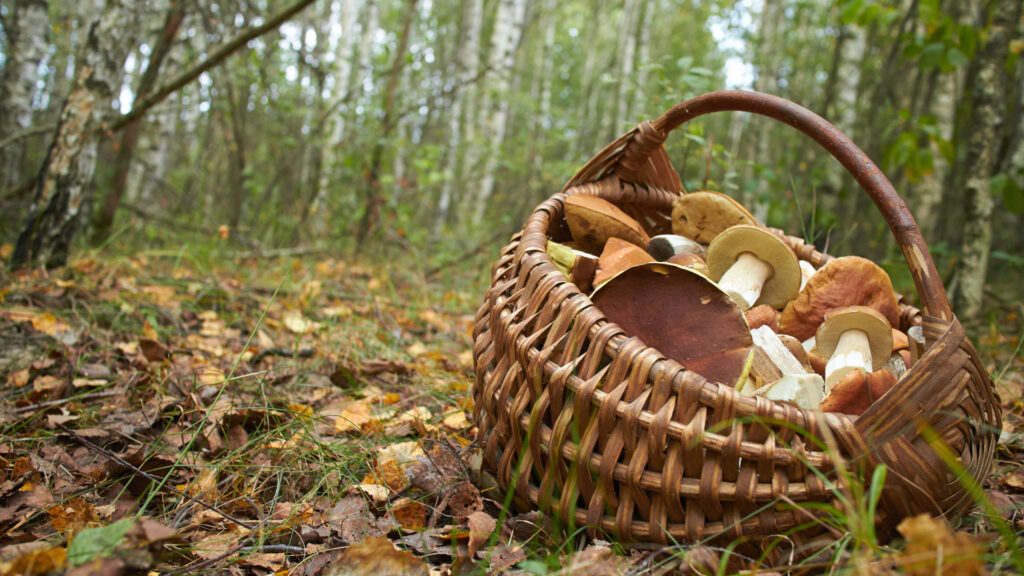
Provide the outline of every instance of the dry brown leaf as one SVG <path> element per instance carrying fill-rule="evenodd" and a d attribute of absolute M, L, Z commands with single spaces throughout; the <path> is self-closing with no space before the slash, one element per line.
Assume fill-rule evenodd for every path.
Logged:
<path fill-rule="evenodd" d="M 493 532 L 496 526 L 496 520 L 485 512 L 481 511 L 477 511 L 469 515 L 467 519 L 467 524 L 469 529 L 468 556 L 473 559 L 481 546 L 485 544 Z"/>
<path fill-rule="evenodd" d="M 391 514 L 394 519 L 402 528 L 412 530 L 420 530 L 426 527 L 427 513 L 426 507 L 420 502 L 406 498 L 401 498 L 392 505 Z"/>
<path fill-rule="evenodd" d="M 0 576 L 12 576 L 16 575 L 31 576 L 53 573 L 63 569 L 66 563 L 66 551 L 62 546 L 53 548 L 32 550 L 25 553 L 9 563 L 0 563 Z"/>
<path fill-rule="evenodd" d="M 328 513 L 328 523 L 332 531 L 342 542 L 349 543 L 357 542 L 371 536 L 383 535 L 385 531 L 378 524 L 369 510 L 366 498 L 358 493 L 343 497 Z"/>
<path fill-rule="evenodd" d="M 379 536 L 367 538 L 347 549 L 343 555 L 323 572 L 324 576 L 380 576 L 384 575 L 405 576 L 429 576 L 429 569 L 425 563 L 410 552 L 396 549 L 389 539 Z"/>
<path fill-rule="evenodd" d="M 964 532 L 953 532 L 944 520 L 933 518 L 926 513 L 905 519 L 896 527 L 907 541 L 900 560 L 901 565 L 908 576 L 930 576 L 938 573 L 941 565 L 943 573 L 965 576 L 981 575 L 985 573 L 983 555 L 986 549 L 978 540 Z"/>

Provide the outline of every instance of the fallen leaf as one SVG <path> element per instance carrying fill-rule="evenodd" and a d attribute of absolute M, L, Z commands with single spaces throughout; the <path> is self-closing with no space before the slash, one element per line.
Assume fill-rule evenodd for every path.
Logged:
<path fill-rule="evenodd" d="M 972 536 L 964 532 L 953 532 L 944 520 L 933 518 L 926 514 L 905 518 L 897 528 L 907 541 L 900 560 L 904 573 L 910 576 L 930 576 L 941 572 L 966 576 L 985 574 L 984 559 L 985 547 Z"/>
<path fill-rule="evenodd" d="M 420 530 L 426 527 L 427 509 L 421 502 L 407 498 L 401 498 L 392 505 L 390 512 L 395 521 L 403 528 L 411 530 Z"/>
<path fill-rule="evenodd" d="M 3 576 L 14 575 L 34 576 L 53 573 L 61 570 L 66 566 L 67 553 L 63 547 L 55 547 L 28 551 L 7 565 L 0 565 Z"/>
<path fill-rule="evenodd" d="M 161 343 L 155 339 L 143 338 L 138 340 L 139 348 L 148 362 L 159 362 L 168 358 L 169 354 L 169 349 Z"/>
<path fill-rule="evenodd" d="M 486 513 L 481 511 L 471 513 L 467 519 L 467 524 L 469 529 L 468 556 L 473 559 L 480 547 L 488 541 L 496 526 L 496 520 Z"/>
<path fill-rule="evenodd" d="M 429 576 L 429 569 L 425 563 L 410 552 L 396 549 L 389 539 L 379 536 L 367 538 L 348 548 L 338 561 L 332 564 L 323 572 L 324 576 L 381 576 L 385 575 L 406 576 Z"/>
<path fill-rule="evenodd" d="M 314 331 L 319 328 L 320 324 L 307 318 L 300 312 L 296 310 L 288 310 L 283 317 L 282 321 L 287 329 L 296 334 L 302 334 Z"/>

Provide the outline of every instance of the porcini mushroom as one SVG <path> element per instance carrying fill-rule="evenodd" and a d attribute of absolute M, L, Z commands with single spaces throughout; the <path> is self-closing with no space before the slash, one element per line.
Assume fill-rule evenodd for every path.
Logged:
<path fill-rule="evenodd" d="M 741 205 L 729 196 L 717 192 L 701 191 L 681 195 L 674 200 L 672 212 L 672 230 L 674 234 L 693 239 L 702 244 L 708 244 L 721 232 L 735 225 L 757 225 L 756 219 Z"/>
<path fill-rule="evenodd" d="M 833 310 L 826 314 L 823 322 L 816 333 L 816 346 L 823 356 L 828 358 L 825 370 L 825 386 L 826 394 L 850 372 L 857 371 L 869 373 L 882 367 L 889 358 L 892 348 L 893 342 L 890 324 L 882 314 L 872 308 L 863 306 L 851 306 Z"/>
<path fill-rule="evenodd" d="M 858 371 L 851 372 L 834 386 L 830 393 L 822 402 L 820 407 L 823 412 L 836 412 L 851 415 L 860 415 L 874 402 L 896 385 L 897 377 L 885 369 L 870 373 L 865 373 Z"/>
<path fill-rule="evenodd" d="M 655 259 L 661 261 L 667 261 L 674 256 L 681 255 L 692 254 L 703 258 L 704 254 L 704 249 L 702 245 L 686 237 L 674 234 L 661 234 L 651 238 L 647 246 L 647 252 Z"/>
<path fill-rule="evenodd" d="M 600 252 L 609 237 L 618 237 L 643 248 L 647 246 L 650 238 L 638 222 L 612 203 L 602 198 L 588 194 L 573 194 L 565 199 L 565 217 L 574 241 L 579 242 L 588 251 L 595 253 Z"/>
<path fill-rule="evenodd" d="M 702 257 L 695 254 L 678 254 L 667 259 L 666 262 L 691 269 L 706 276 L 709 274 L 705 261 Z"/>
<path fill-rule="evenodd" d="M 762 326 L 751 331 L 752 340 L 756 348 L 764 353 L 778 371 L 779 377 L 759 388 L 753 393 L 773 400 L 791 402 L 802 408 L 809 409 L 818 409 L 824 395 L 824 383 L 822 377 L 817 374 L 808 372 L 777 335 L 768 326 Z"/>
<path fill-rule="evenodd" d="M 591 254 L 549 240 L 547 244 L 547 252 L 555 265 L 566 277 L 570 281 L 576 285 L 581 291 L 586 292 L 590 291 L 598 264 L 598 258 Z"/>
<path fill-rule="evenodd" d="M 634 266 L 620 273 L 596 289 L 591 298 L 608 319 L 663 354 L 710 381 L 733 387 L 742 373 L 752 345 L 751 336 L 742 313 L 734 302 L 706 277 L 689 269 L 665 263 L 653 262 Z"/>
<path fill-rule="evenodd" d="M 884 270 L 869 260 L 854 256 L 848 256 L 833 259 L 821 267 L 808 281 L 806 285 L 799 293 L 783 310 L 780 320 L 780 331 L 805 341 L 814 335 L 828 311 L 845 306 L 868 306 L 878 311 L 894 326 L 898 325 L 900 316 L 898 301 L 890 280 Z"/>
<path fill-rule="evenodd" d="M 716 281 L 724 292 L 730 294 L 741 308 L 745 310 L 759 303 L 767 304 L 775 308 L 781 308 L 797 295 L 800 282 L 800 270 L 795 254 L 783 241 L 763 228 L 742 225 L 732 227 L 718 235 L 708 247 L 706 261 L 712 279 Z"/>
<path fill-rule="evenodd" d="M 593 286 L 599 286 L 617 274 L 635 265 L 650 262 L 654 260 L 648 253 L 636 245 L 621 239 L 613 237 L 608 239 L 598 260 L 597 270 L 593 280 Z"/>

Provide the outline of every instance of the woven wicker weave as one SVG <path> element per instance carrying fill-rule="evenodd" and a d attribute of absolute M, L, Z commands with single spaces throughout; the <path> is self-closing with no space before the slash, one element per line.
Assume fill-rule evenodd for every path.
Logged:
<path fill-rule="evenodd" d="M 493 266 L 491 285 L 478 312 L 474 329 L 475 415 L 486 464 L 520 509 L 540 509 L 597 534 L 654 542 L 745 539 L 749 542 L 800 528 L 815 514 L 793 503 L 833 502 L 843 478 L 836 474 L 835 451 L 823 450 L 820 438 L 832 438 L 847 465 L 862 476 L 883 463 L 889 470 L 877 520 L 884 532 L 906 515 L 924 512 L 956 518 L 973 505 L 964 488 L 926 437 L 941 439 L 971 477 L 979 480 L 989 469 L 1001 423 L 1001 408 L 989 377 L 952 312 L 929 251 L 910 212 L 883 174 L 849 139 L 822 118 L 789 101 L 757 93 L 730 91 L 709 94 L 680 104 L 652 122 L 645 122 L 606 148 L 577 173 L 564 190 L 539 205 Z M 922 325 L 927 350 L 892 390 L 859 417 L 803 410 L 792 405 L 738 395 L 733 388 L 708 381 L 619 329 L 557 270 L 545 252 L 547 239 L 567 239 L 562 203 L 569 194 L 596 194 L 620 206 L 655 234 L 669 231 L 671 202 L 683 190 L 662 145 L 668 133 L 686 121 L 708 113 L 731 110 L 761 114 L 794 126 L 830 152 L 866 190 L 886 219 L 909 264 L 924 311 L 902 305 L 901 329 Z M 801 258 L 818 267 L 832 258 L 775 229 Z"/>

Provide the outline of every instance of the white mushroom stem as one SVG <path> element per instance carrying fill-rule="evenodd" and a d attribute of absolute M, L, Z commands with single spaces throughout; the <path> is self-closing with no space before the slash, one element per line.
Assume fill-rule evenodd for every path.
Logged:
<path fill-rule="evenodd" d="M 800 290 L 802 291 L 811 277 L 816 273 L 816 269 L 809 262 L 802 260 L 799 261 L 799 266 L 801 273 L 801 277 Z"/>
<path fill-rule="evenodd" d="M 748 251 L 740 254 L 736 260 L 720 279 L 718 283 L 721 290 L 730 295 L 733 299 L 744 311 L 753 306 L 760 296 L 764 284 L 773 274 L 773 267 Z"/>
<path fill-rule="evenodd" d="M 872 372 L 872 358 L 870 344 L 867 334 L 860 330 L 853 329 L 844 331 L 840 336 L 835 351 L 826 364 L 825 373 L 825 391 L 827 395 L 835 385 L 851 372 L 859 370 L 868 373 Z"/>

